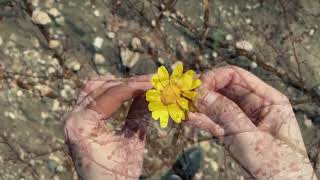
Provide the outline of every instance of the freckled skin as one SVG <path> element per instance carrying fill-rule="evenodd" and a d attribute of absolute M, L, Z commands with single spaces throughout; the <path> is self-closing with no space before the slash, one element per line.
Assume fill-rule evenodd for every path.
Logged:
<path fill-rule="evenodd" d="M 306 151 L 299 127 L 290 104 L 288 98 L 250 73 L 240 68 L 233 66 L 227 66 L 212 70 L 202 76 L 201 79 L 203 84 L 200 91 L 195 104 L 200 113 L 189 113 L 189 120 L 188 124 L 211 132 L 213 136 L 220 138 L 224 146 L 230 153 L 233 158 L 255 179 L 317 179 L 314 173 Z M 211 99 L 215 99 L 213 103 Z M 210 123 L 207 119 L 211 119 Z"/>
<path fill-rule="evenodd" d="M 228 66 L 213 70 L 202 76 L 203 90 L 199 95 L 195 103 L 200 112 L 188 114 L 188 124 L 195 128 L 204 129 L 219 138 L 232 157 L 250 174 L 252 179 L 299 179 L 303 180 L 317 179 L 308 158 L 301 134 L 289 101 L 286 97 L 245 70 L 232 66 Z M 84 87 L 79 99 L 78 106 L 68 115 L 65 126 L 65 138 L 80 179 L 106 180 L 104 179 L 138 179 L 142 166 L 142 159 L 147 123 L 150 117 L 145 98 L 136 98 L 131 107 L 124 127 L 120 133 L 104 130 L 104 120 L 110 120 L 111 115 L 126 101 L 143 93 L 150 88 L 150 77 L 136 77 L 124 82 L 113 77 L 107 76 L 96 78 L 101 81 L 91 81 Z"/>
<path fill-rule="evenodd" d="M 70 154 L 74 162 L 80 180 L 81 179 L 100 180 L 111 179 L 138 179 L 141 173 L 144 144 L 146 130 L 150 115 L 146 106 L 145 97 L 137 97 L 151 87 L 150 82 L 150 78 L 146 76 L 133 78 L 126 81 L 116 79 L 110 75 L 103 77 L 99 77 L 87 83 L 79 97 L 77 106 L 69 115 L 66 120 L 65 131 L 66 144 L 68 145 Z M 121 132 L 117 133 L 112 130 L 105 130 L 104 120 L 108 121 L 112 114 L 121 106 L 123 102 L 136 97 L 129 111 L 128 118 Z M 98 87 L 103 88 L 102 92 Z"/>

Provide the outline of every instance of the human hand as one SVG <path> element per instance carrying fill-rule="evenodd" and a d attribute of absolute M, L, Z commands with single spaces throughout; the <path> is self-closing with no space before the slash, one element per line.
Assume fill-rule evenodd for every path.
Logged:
<path fill-rule="evenodd" d="M 228 66 L 212 70 L 202 76 L 203 85 L 199 91 L 199 95 L 196 100 L 195 104 L 200 113 L 188 113 L 189 124 L 208 131 L 214 136 L 219 138 L 232 157 L 254 178 L 259 179 L 317 179 L 307 155 L 303 140 L 294 114 L 288 98 L 250 73 L 240 68 L 233 66 Z"/>
<path fill-rule="evenodd" d="M 150 117 L 145 98 L 140 96 L 151 87 L 149 76 L 139 76 L 124 80 L 122 79 L 117 79 L 111 75 L 108 75 L 95 78 L 87 83 L 82 90 L 79 96 L 76 108 L 68 115 L 65 126 L 65 138 L 75 165 L 78 175 L 80 179 L 92 179 L 96 180 L 115 179 L 137 179 L 139 178 L 142 165 L 145 135 L 146 131 L 146 124 Z M 105 129 L 104 120 L 109 121 L 113 113 L 116 112 L 121 105 L 132 98 L 135 98 L 130 108 L 124 127 L 120 133 L 109 129 Z"/>

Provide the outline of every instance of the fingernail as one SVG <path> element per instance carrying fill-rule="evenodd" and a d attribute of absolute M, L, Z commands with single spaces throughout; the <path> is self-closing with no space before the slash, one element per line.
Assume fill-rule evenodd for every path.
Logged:
<path fill-rule="evenodd" d="M 208 106 L 212 105 L 217 98 L 218 96 L 218 94 L 212 91 L 210 91 L 204 88 L 200 88 L 198 91 L 198 94 L 196 98 L 195 103 L 196 107 L 200 110 L 202 109 L 203 110 L 207 109 Z"/>
<path fill-rule="evenodd" d="M 208 92 L 207 94 L 203 99 L 205 104 L 208 105 L 212 105 L 217 98 L 218 96 L 216 93 L 212 92 Z"/>

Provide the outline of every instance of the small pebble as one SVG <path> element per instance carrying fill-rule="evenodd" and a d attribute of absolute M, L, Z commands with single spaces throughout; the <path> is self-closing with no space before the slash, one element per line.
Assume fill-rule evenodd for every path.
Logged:
<path fill-rule="evenodd" d="M 18 38 L 16 34 L 12 33 L 9 37 L 9 39 L 15 42 L 19 39 Z"/>
<path fill-rule="evenodd" d="M 312 36 L 314 35 L 315 31 L 315 29 L 311 29 L 309 32 L 309 35 Z"/>
<path fill-rule="evenodd" d="M 31 41 L 32 45 L 36 48 L 39 48 L 40 46 L 40 44 L 38 38 L 34 37 L 31 37 Z"/>
<path fill-rule="evenodd" d="M 61 44 L 59 40 L 50 40 L 49 43 L 49 48 L 54 49 L 58 48 Z"/>
<path fill-rule="evenodd" d="M 95 10 L 94 13 L 95 16 L 98 17 L 100 16 L 100 14 L 99 10 Z"/>
<path fill-rule="evenodd" d="M 304 123 L 305 127 L 310 128 L 314 125 L 313 124 L 311 120 L 305 116 L 304 117 Z"/>
<path fill-rule="evenodd" d="M 245 19 L 245 21 L 247 24 L 251 24 L 252 20 L 250 18 L 246 18 L 248 19 Z"/>
<path fill-rule="evenodd" d="M 227 34 L 229 35 L 226 35 L 225 39 L 228 41 L 232 41 L 233 40 L 233 36 L 231 34 Z"/>
<path fill-rule="evenodd" d="M 107 35 L 108 38 L 113 39 L 115 38 L 115 33 L 113 32 L 108 32 Z"/>
<path fill-rule="evenodd" d="M 120 54 L 123 64 L 128 67 L 131 68 L 137 63 L 140 57 L 140 54 L 129 50 L 130 49 L 124 48 L 122 48 L 120 52 Z"/>
<path fill-rule="evenodd" d="M 213 50 L 212 55 L 215 59 L 216 58 L 218 57 L 218 53 L 214 51 Z"/>
<path fill-rule="evenodd" d="M 156 22 L 157 21 L 153 20 L 151 22 L 152 27 L 155 27 L 156 26 Z"/>
<path fill-rule="evenodd" d="M 137 49 L 141 48 L 142 44 L 141 46 L 141 42 L 139 38 L 135 37 L 134 37 L 131 42 L 131 45 L 133 49 Z"/>
<path fill-rule="evenodd" d="M 209 151 L 211 147 L 208 141 L 203 141 L 205 142 L 202 142 L 200 146 L 202 147 L 204 151 Z"/>
<path fill-rule="evenodd" d="M 257 63 L 256 62 L 252 62 L 250 65 L 251 68 L 254 69 L 258 67 Z"/>
<path fill-rule="evenodd" d="M 41 112 L 41 118 L 43 119 L 47 119 L 49 117 L 49 113 L 47 112 Z"/>
<path fill-rule="evenodd" d="M 3 40 L 1 36 L 0 37 L 0 47 L 3 43 Z"/>
<path fill-rule="evenodd" d="M 58 172 L 63 172 L 64 171 L 64 167 L 60 165 L 58 165 L 56 169 Z"/>
<path fill-rule="evenodd" d="M 54 100 L 52 106 L 52 111 L 56 111 L 60 110 L 60 102 L 58 100 Z"/>
<path fill-rule="evenodd" d="M 55 21 L 60 25 L 65 25 L 65 18 L 62 16 L 60 16 L 56 18 Z"/>
<path fill-rule="evenodd" d="M 188 51 L 188 47 L 187 43 L 184 38 L 181 37 L 180 40 L 180 44 L 182 47 L 184 51 Z"/>
<path fill-rule="evenodd" d="M 239 49 L 248 51 L 252 51 L 253 49 L 253 45 L 249 42 L 245 40 L 241 40 L 241 41 L 236 42 L 236 48 Z"/>
<path fill-rule="evenodd" d="M 39 5 L 39 0 L 32 0 L 31 3 L 34 7 L 38 7 Z"/>
<path fill-rule="evenodd" d="M 52 67 L 49 67 L 48 69 L 48 73 L 51 74 L 52 74 L 56 72 L 56 69 Z"/>
<path fill-rule="evenodd" d="M 158 60 L 161 64 L 164 64 L 165 62 L 163 58 L 159 57 Z"/>
<path fill-rule="evenodd" d="M 98 36 L 98 37 L 95 38 L 93 44 L 96 49 L 101 49 L 102 46 L 104 42 L 104 39 Z"/>
<path fill-rule="evenodd" d="M 29 162 L 30 165 L 33 166 L 35 165 L 35 160 L 31 159 Z"/>
<path fill-rule="evenodd" d="M 106 62 L 105 58 L 102 54 L 98 54 L 98 53 L 94 55 L 94 60 L 95 64 L 104 64 Z"/>
<path fill-rule="evenodd" d="M 20 97 L 23 95 L 23 92 L 20 90 L 18 90 L 16 94 L 19 98 Z"/>
<path fill-rule="evenodd" d="M 71 63 L 66 66 L 70 68 L 71 68 L 75 71 L 79 71 L 81 67 L 81 64 L 77 61 L 71 61 L 73 62 L 69 62 Z"/>
<path fill-rule="evenodd" d="M 39 91 L 42 96 L 46 96 L 52 93 L 54 91 L 51 89 L 52 88 L 46 85 L 41 84 L 37 84 L 35 87 L 35 89 L 39 90 Z"/>
<path fill-rule="evenodd" d="M 52 9 L 49 9 L 48 13 L 54 17 L 57 17 L 61 15 L 60 11 L 59 10 L 55 8 L 50 8 Z"/>
<path fill-rule="evenodd" d="M 98 67 L 98 70 L 99 74 L 107 74 L 108 72 L 106 68 L 104 67 Z"/>
<path fill-rule="evenodd" d="M 213 170 L 213 171 L 217 172 L 219 168 L 219 167 L 216 161 L 212 160 L 210 162 L 211 167 Z"/>
<path fill-rule="evenodd" d="M 51 19 L 46 12 L 39 10 L 35 10 L 34 12 L 33 10 L 32 17 L 32 21 L 37 24 L 44 25 L 46 25 L 52 22 Z"/>

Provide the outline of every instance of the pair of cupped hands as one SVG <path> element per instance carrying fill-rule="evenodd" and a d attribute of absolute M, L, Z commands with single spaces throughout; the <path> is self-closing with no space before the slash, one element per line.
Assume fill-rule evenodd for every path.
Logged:
<path fill-rule="evenodd" d="M 219 140 L 230 154 L 247 172 L 248 178 L 261 179 L 316 179 L 312 166 L 308 158 L 299 127 L 288 98 L 252 74 L 238 67 L 232 66 L 227 66 L 214 69 L 201 75 L 202 85 L 199 89 L 194 104 L 199 112 L 188 112 L 187 120 L 182 122 L 193 128 L 204 130 L 210 133 Z M 66 142 L 80 179 L 98 180 L 103 179 L 138 179 L 142 169 L 145 138 L 151 118 L 144 95 L 146 91 L 152 87 L 149 76 L 139 76 L 126 79 L 118 79 L 110 75 L 97 77 L 91 80 L 85 85 L 78 99 L 78 106 L 68 115 L 65 126 L 65 132 Z M 133 99 L 125 124 L 120 133 L 105 128 L 105 121 L 111 121 L 113 114 L 127 101 Z"/>

